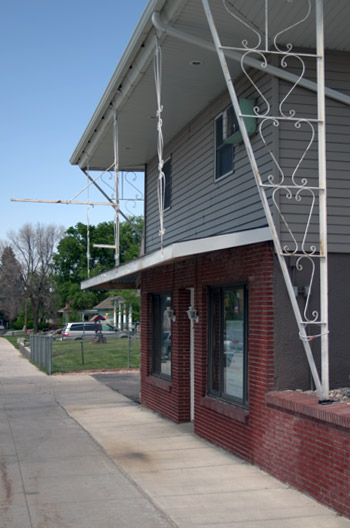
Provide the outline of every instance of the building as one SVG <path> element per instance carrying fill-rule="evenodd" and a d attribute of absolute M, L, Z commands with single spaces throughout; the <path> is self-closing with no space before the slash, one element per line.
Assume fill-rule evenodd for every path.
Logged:
<path fill-rule="evenodd" d="M 136 260 L 83 282 L 82 288 L 119 288 L 140 286 L 142 310 L 141 404 L 176 422 L 193 421 L 196 433 L 310 494 L 343 514 L 350 515 L 350 407 L 343 403 L 328 403 L 329 389 L 349 385 L 350 361 L 347 339 L 347 307 L 350 291 L 349 125 L 350 35 L 347 26 L 350 5 L 343 0 L 256 1 L 150 0 L 124 54 L 70 161 L 85 171 L 107 169 L 145 171 L 145 224 L 143 254 Z"/>
<path fill-rule="evenodd" d="M 130 329 L 132 326 L 132 307 L 127 306 L 123 298 L 119 296 L 114 296 L 103 300 L 97 305 L 93 308 L 98 314 L 98 315 L 120 330 L 125 329 Z"/>

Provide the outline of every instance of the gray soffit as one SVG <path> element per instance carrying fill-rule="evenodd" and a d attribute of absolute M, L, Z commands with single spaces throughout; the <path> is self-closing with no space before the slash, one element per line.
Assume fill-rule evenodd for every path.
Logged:
<path fill-rule="evenodd" d="M 200 0 L 150 0 L 101 100 L 71 158 L 70 162 L 84 168 L 88 165 L 91 170 L 104 170 L 113 163 L 112 118 L 115 108 L 118 114 L 120 155 L 119 166 L 121 170 L 143 170 L 145 166 L 156 154 L 156 123 L 155 116 L 156 106 L 153 70 L 153 59 L 155 40 L 155 30 L 152 23 L 152 17 L 155 13 L 162 25 L 194 37 L 197 41 L 185 41 L 169 33 L 158 30 L 163 56 L 163 129 L 166 143 L 170 140 L 205 107 L 225 90 L 225 84 L 216 54 L 207 47 L 197 44 L 205 42 L 211 47 L 212 40 Z M 342 52 L 350 51 L 350 33 L 347 28 L 350 17 L 350 2 L 346 0 L 324 0 L 326 49 Z M 293 24 L 305 14 L 305 0 L 296 0 L 289 2 L 282 0 L 271 0 L 270 30 L 272 35 Z M 227 45 L 240 45 L 241 40 L 247 36 L 247 29 L 239 22 L 228 15 L 220 0 L 211 1 L 214 17 L 223 43 Z M 314 9 L 310 21 L 285 33 L 285 43 L 291 41 L 296 48 L 311 48 L 314 43 Z M 247 20 L 260 29 L 264 26 L 264 2 L 260 0 L 236 0 L 234 4 Z M 235 60 L 229 60 L 232 78 L 241 75 L 240 63 Z M 349 93 L 340 93 L 346 103 Z M 249 38 L 255 39 L 252 32 Z"/>

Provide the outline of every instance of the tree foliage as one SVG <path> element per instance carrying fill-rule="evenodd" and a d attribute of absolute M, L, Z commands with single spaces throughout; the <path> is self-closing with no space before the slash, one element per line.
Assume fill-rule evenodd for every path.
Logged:
<path fill-rule="evenodd" d="M 140 252 L 141 237 L 132 227 L 129 223 L 125 222 L 120 224 L 120 264 L 128 262 L 138 257 Z M 142 217 L 134 217 L 130 220 L 135 225 L 142 234 L 143 231 L 144 222 Z"/>
<path fill-rule="evenodd" d="M 67 230 L 64 237 L 58 245 L 54 258 L 55 275 L 62 306 L 69 300 L 72 304 L 72 310 L 82 310 L 94 306 L 106 297 L 106 291 L 97 290 L 91 291 L 81 291 L 79 283 L 87 278 L 87 247 L 88 241 L 86 224 L 79 223 Z M 90 276 L 94 276 L 115 267 L 114 249 L 95 248 L 94 244 L 114 245 L 115 239 L 115 223 L 111 221 L 89 227 L 90 249 Z M 141 236 L 126 222 L 120 222 L 120 263 L 122 264 L 135 258 L 139 255 Z M 143 226 L 143 217 L 131 217 L 131 221 L 142 234 Z M 109 291 L 107 296 L 112 296 Z"/>
<path fill-rule="evenodd" d="M 56 319 L 58 309 L 69 301 L 73 312 L 91 308 L 107 297 L 117 295 L 123 297 L 128 305 L 132 303 L 135 319 L 139 318 L 139 298 L 135 292 L 122 290 L 117 293 L 102 290 L 84 291 L 80 290 L 80 282 L 87 278 L 87 226 L 81 222 L 64 232 L 63 228 L 52 225 L 36 225 L 26 224 L 17 232 L 10 232 L 8 236 L 10 243 L 0 245 L 0 314 L 10 322 L 19 317 L 18 323 L 25 321 L 27 316 L 33 319 L 34 331 L 38 331 L 40 320 Z M 94 248 L 94 244 L 114 245 L 114 222 L 104 222 L 90 228 L 90 277 L 115 267 L 114 249 Z M 120 264 L 138 257 L 142 237 L 126 222 L 121 222 L 120 227 Z M 131 220 L 141 233 L 143 229 L 143 217 L 133 217 Z"/>
<path fill-rule="evenodd" d="M 21 269 L 19 263 L 16 258 L 13 249 L 9 246 L 5 246 L 1 249 L 0 262 L 0 311 L 8 321 L 13 322 L 17 317 L 23 296 L 23 288 L 21 278 Z"/>

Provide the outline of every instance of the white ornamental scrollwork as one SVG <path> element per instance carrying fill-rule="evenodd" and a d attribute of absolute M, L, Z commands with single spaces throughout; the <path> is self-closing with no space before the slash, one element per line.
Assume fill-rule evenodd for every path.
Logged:
<path fill-rule="evenodd" d="M 274 170 L 265 176 L 259 183 L 273 204 L 287 237 L 291 240 L 289 244 L 287 240 L 281 247 L 282 257 L 296 256 L 296 271 L 306 271 L 303 261 L 310 263 L 310 268 L 305 305 L 303 312 L 304 326 L 321 324 L 318 310 L 310 310 L 310 299 L 314 281 L 316 263 L 320 255 L 319 248 L 313 243 L 307 243 L 311 233 L 312 220 L 316 210 L 320 188 L 311 184 L 303 164 L 314 144 L 316 135 L 315 130 L 316 119 L 299 116 L 294 106 L 288 109 L 288 104 L 306 73 L 305 57 L 315 58 L 315 54 L 298 53 L 291 42 L 283 43 L 283 37 L 308 20 L 312 10 L 311 0 L 306 0 L 305 7 L 297 21 L 270 37 L 268 33 L 268 1 L 265 2 L 265 31 L 259 29 L 241 13 L 233 0 L 223 0 L 223 5 L 227 12 L 253 34 L 252 38 L 243 39 L 240 47 L 222 47 L 241 52 L 241 69 L 247 79 L 256 92 L 258 101 L 254 107 L 254 115 L 259 121 L 258 134 L 273 164 Z M 291 86 L 278 104 L 278 115 L 272 115 L 272 107 L 268 98 L 260 87 L 249 67 L 249 59 L 253 58 L 260 62 L 261 69 L 267 68 L 271 56 L 279 57 L 280 68 L 286 70 L 292 67 L 295 78 Z M 299 132 L 298 145 L 302 145 L 295 167 L 283 168 L 267 139 L 266 127 L 271 126 L 279 129 L 283 122 L 293 126 L 294 132 Z M 294 233 L 292 222 L 288 220 L 285 205 L 287 201 L 300 204 L 303 208 L 303 213 L 298 216 L 304 220 L 303 232 Z"/>

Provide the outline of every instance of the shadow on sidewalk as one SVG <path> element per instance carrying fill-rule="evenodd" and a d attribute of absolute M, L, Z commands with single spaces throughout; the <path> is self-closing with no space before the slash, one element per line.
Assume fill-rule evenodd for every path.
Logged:
<path fill-rule="evenodd" d="M 104 373 L 90 374 L 93 378 L 107 386 L 113 390 L 120 393 L 126 397 L 137 403 L 140 403 L 140 372 L 137 370 L 133 371 L 125 371 L 109 373 Z"/>

